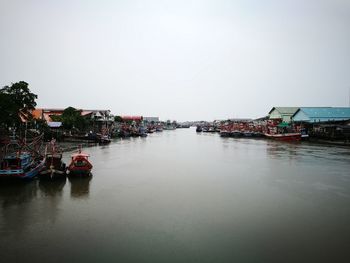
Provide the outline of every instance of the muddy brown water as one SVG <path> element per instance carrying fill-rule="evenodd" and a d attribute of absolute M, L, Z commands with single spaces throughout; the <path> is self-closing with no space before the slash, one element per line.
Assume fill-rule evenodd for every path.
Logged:
<path fill-rule="evenodd" d="M 350 149 L 301 143 L 281 143 L 267 140 L 222 138 L 217 134 L 197 134 L 193 128 L 152 134 L 147 137 L 113 141 L 110 145 L 86 148 L 94 165 L 92 177 L 52 182 L 32 181 L 27 183 L 0 181 L 0 262 L 350 262 Z M 64 159 L 70 158 L 68 152 Z"/>

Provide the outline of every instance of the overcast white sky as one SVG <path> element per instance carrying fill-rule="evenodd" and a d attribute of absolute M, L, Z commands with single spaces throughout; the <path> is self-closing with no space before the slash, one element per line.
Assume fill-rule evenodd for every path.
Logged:
<path fill-rule="evenodd" d="M 350 82 L 350 1 L 328 0 L 253 1 L 249 0 L 236 1 L 214 0 L 201 1 L 181 0 L 168 1 L 154 0 L 102 1 L 72 0 L 62 1 L 0 0 L 0 87 L 22 80 L 28 82 L 32 91 L 38 95 L 38 107 L 72 107 L 92 109 L 109 109 L 115 114 L 158 116 L 162 119 L 193 120 L 205 119 L 209 120 L 233 117 L 262 117 L 274 106 L 348 106 Z"/>

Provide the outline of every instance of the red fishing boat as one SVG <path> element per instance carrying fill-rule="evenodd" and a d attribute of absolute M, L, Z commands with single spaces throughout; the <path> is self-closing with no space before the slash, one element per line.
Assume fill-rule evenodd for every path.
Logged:
<path fill-rule="evenodd" d="M 270 134 L 266 133 L 265 135 L 268 139 L 269 138 L 282 141 L 300 141 L 301 139 L 301 133 L 290 133 L 274 134 Z"/>
<path fill-rule="evenodd" d="M 78 152 L 71 155 L 71 163 L 69 164 L 67 173 L 71 175 L 90 175 L 92 167 L 93 167 L 91 163 L 90 163 L 88 159 L 89 155 L 81 151 L 81 148 L 79 148 Z"/>

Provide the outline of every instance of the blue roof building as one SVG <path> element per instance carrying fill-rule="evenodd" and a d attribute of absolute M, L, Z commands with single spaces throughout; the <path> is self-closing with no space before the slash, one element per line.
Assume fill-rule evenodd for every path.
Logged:
<path fill-rule="evenodd" d="M 309 123 L 324 122 L 343 121 L 350 120 L 350 107 L 301 107 L 296 111 L 292 117 L 292 121 L 297 122 L 307 122 Z"/>

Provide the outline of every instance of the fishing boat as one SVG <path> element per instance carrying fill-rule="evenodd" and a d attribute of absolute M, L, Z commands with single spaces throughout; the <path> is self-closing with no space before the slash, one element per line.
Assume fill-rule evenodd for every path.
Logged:
<path fill-rule="evenodd" d="M 230 137 L 242 137 L 242 132 L 238 130 L 234 130 L 230 132 Z"/>
<path fill-rule="evenodd" d="M 302 133 L 285 133 L 271 134 L 267 134 L 266 132 L 265 136 L 268 138 L 269 138 L 282 141 L 300 141 L 302 137 L 301 134 Z"/>
<path fill-rule="evenodd" d="M 66 176 L 66 165 L 62 160 L 62 151 L 58 146 L 55 141 L 56 140 L 52 140 L 46 147 L 45 154 L 45 164 L 43 170 L 39 172 L 39 175 L 40 179 L 51 179 L 49 180 L 58 179 L 64 179 Z"/>
<path fill-rule="evenodd" d="M 202 126 L 199 126 L 199 124 L 196 128 L 196 132 L 202 132 L 203 130 Z"/>
<path fill-rule="evenodd" d="M 163 127 L 159 125 L 157 126 L 156 127 L 156 132 L 162 132 L 163 131 Z"/>
<path fill-rule="evenodd" d="M 88 159 L 89 155 L 81 151 L 81 147 L 80 146 L 78 152 L 71 155 L 71 162 L 68 167 L 67 172 L 70 175 L 81 175 L 86 176 L 91 174 L 92 165 L 89 161 Z"/>
<path fill-rule="evenodd" d="M 42 170 L 44 166 L 45 160 L 41 155 L 35 152 L 26 149 L 25 145 L 20 145 L 14 135 L 9 144 L 5 146 L 5 154 L 3 159 L 0 165 L 0 177 L 30 179 L 35 177 Z M 41 136 L 38 141 L 42 139 Z"/>
<path fill-rule="evenodd" d="M 109 144 L 111 141 L 111 139 L 109 135 L 105 134 L 106 135 L 101 135 L 99 139 L 99 143 L 100 145 L 105 144 Z"/>
<path fill-rule="evenodd" d="M 223 137 L 230 137 L 230 134 L 231 132 L 227 130 L 222 130 L 224 129 L 220 130 L 220 136 Z"/>
<path fill-rule="evenodd" d="M 140 137 L 147 137 L 148 135 L 147 136 L 147 131 L 145 127 L 144 126 L 140 126 L 139 129 L 139 133 Z"/>
<path fill-rule="evenodd" d="M 253 137 L 254 135 L 254 133 L 250 131 L 243 131 L 242 134 L 244 137 Z"/>

